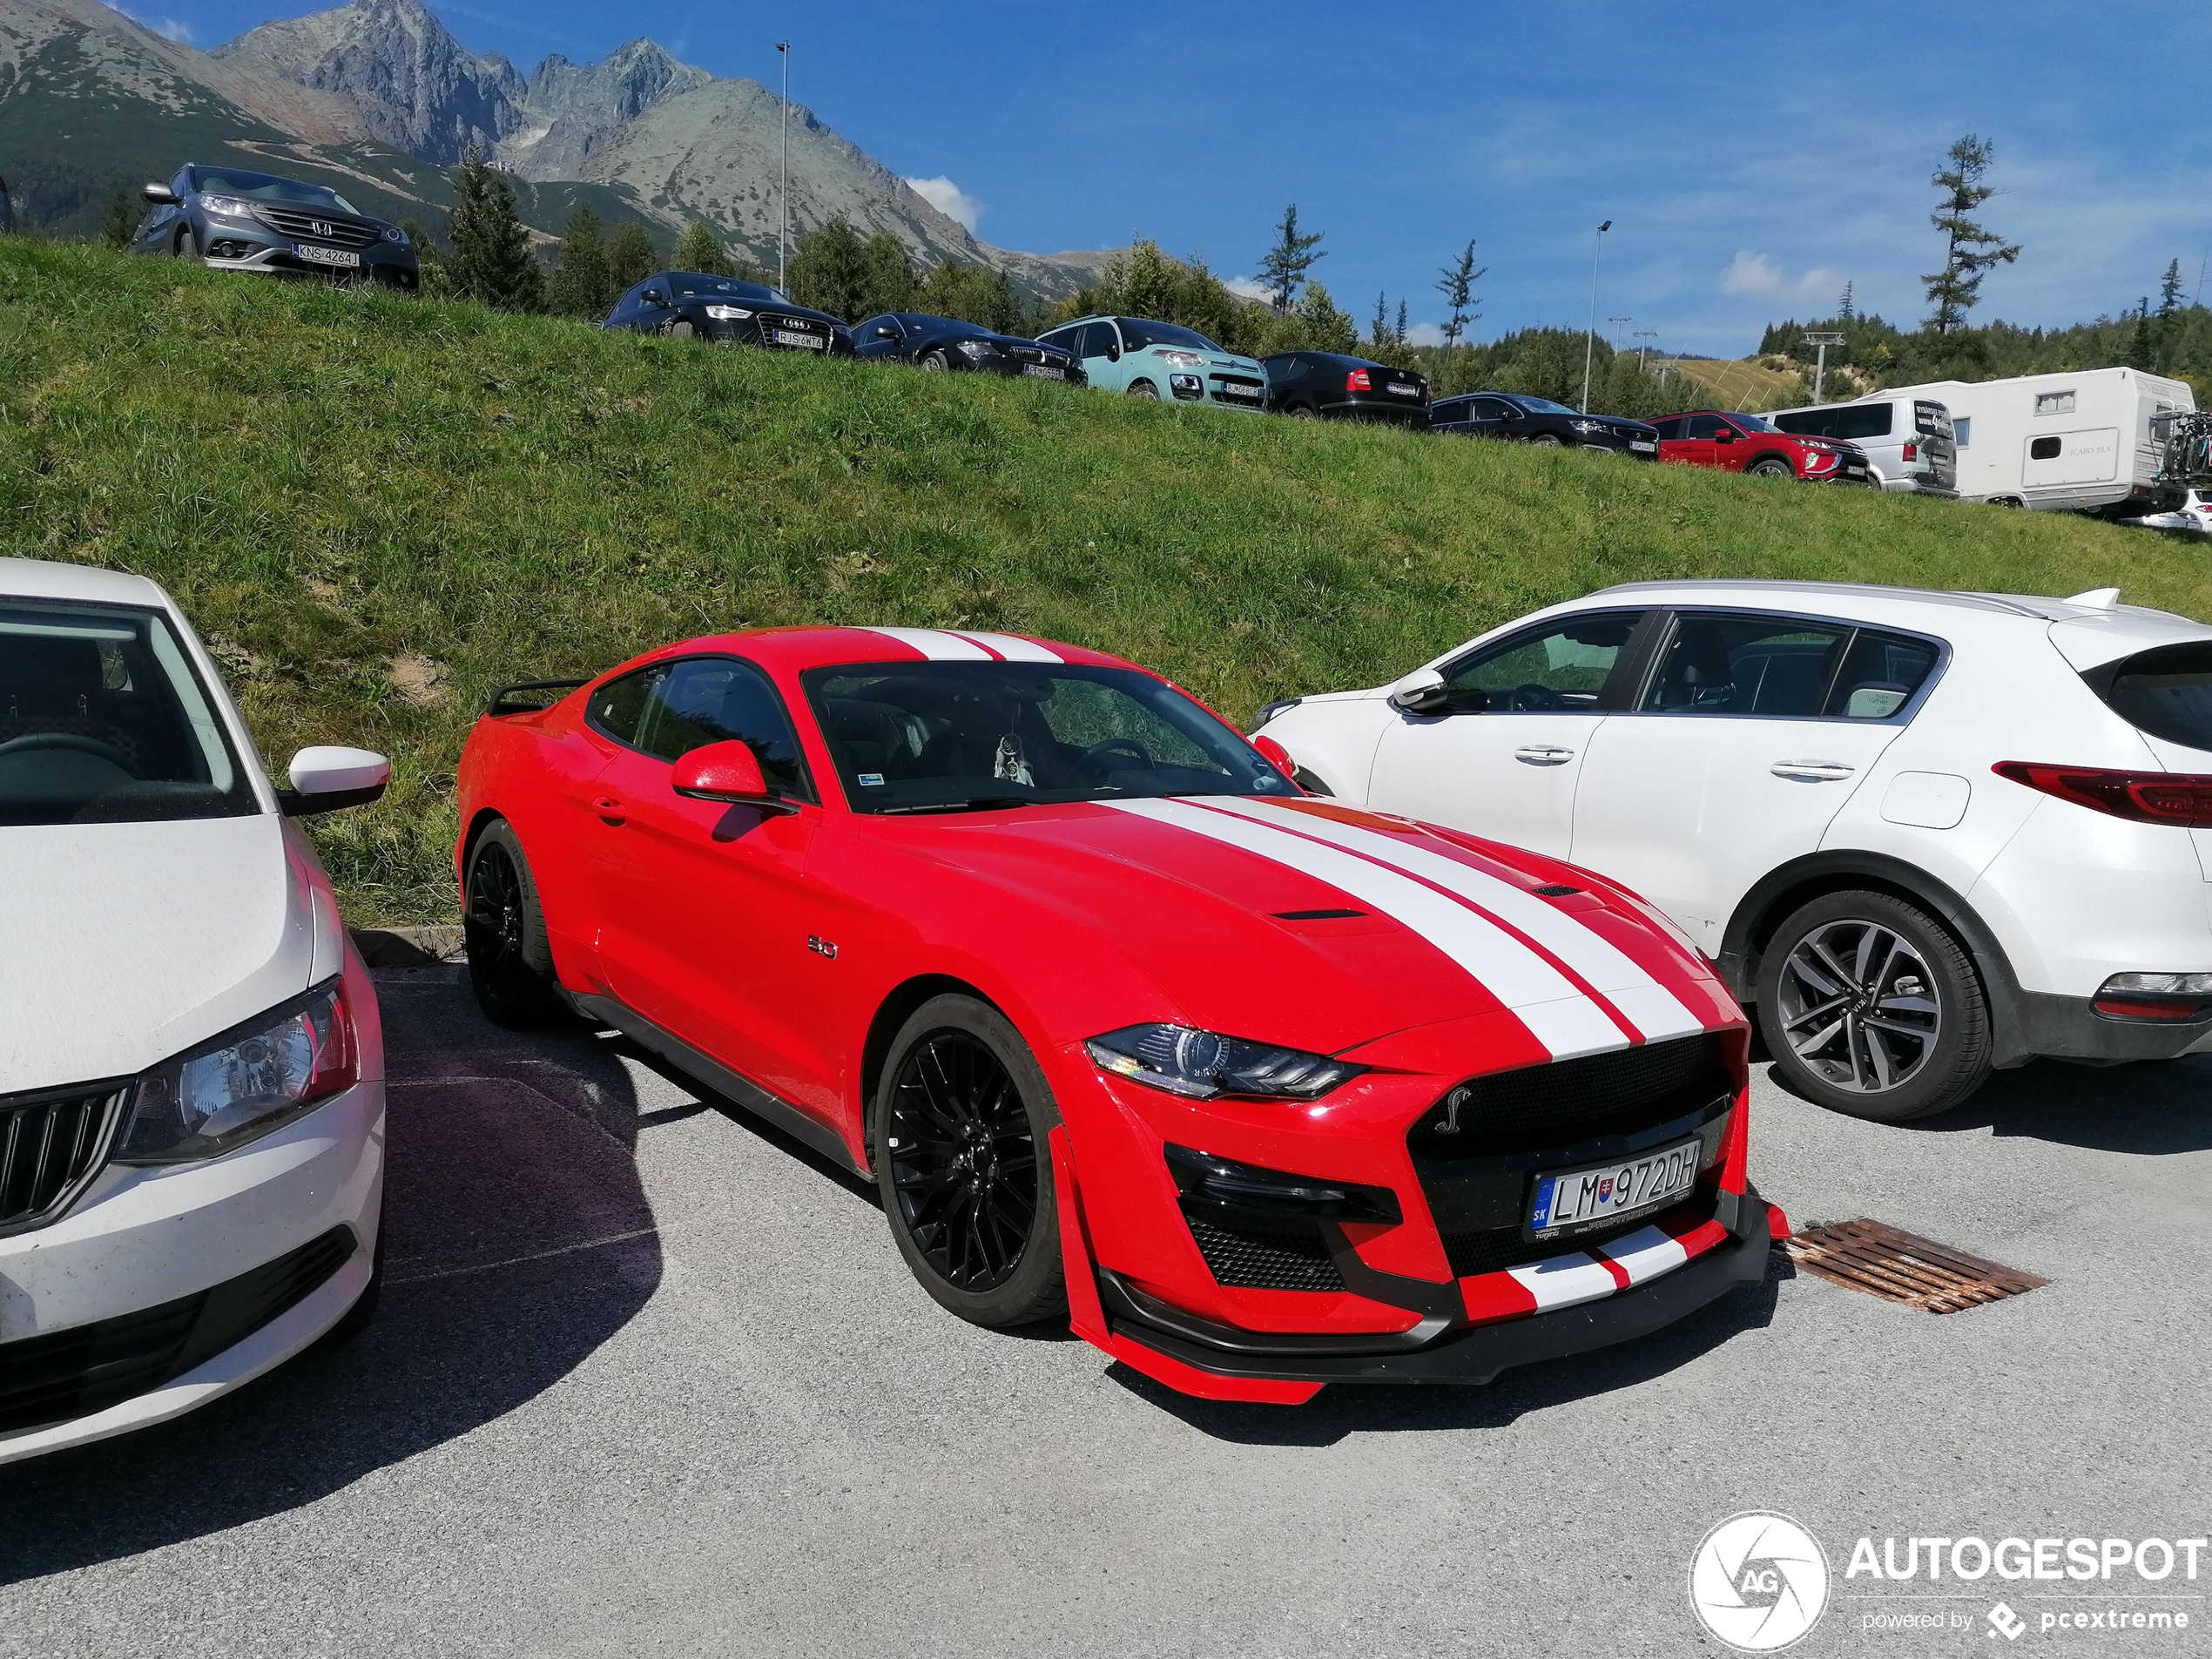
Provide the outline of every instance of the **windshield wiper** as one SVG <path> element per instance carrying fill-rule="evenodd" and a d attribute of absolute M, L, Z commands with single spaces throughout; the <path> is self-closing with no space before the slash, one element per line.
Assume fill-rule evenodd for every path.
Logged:
<path fill-rule="evenodd" d="M 1038 798 L 1028 796 L 995 795 L 974 797 L 957 800 L 892 806 L 876 809 L 880 815 L 954 813 L 977 810 L 996 810 L 1038 804 Z"/>

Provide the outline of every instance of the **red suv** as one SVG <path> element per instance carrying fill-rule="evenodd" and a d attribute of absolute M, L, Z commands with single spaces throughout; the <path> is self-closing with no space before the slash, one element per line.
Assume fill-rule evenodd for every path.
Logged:
<path fill-rule="evenodd" d="M 1703 411 L 1667 417 L 1654 422 L 1659 435 L 1659 460 L 1767 476 L 1792 476 L 1806 480 L 1868 483 L 1870 475 L 1865 452 L 1848 442 L 1783 432 L 1755 415 Z"/>

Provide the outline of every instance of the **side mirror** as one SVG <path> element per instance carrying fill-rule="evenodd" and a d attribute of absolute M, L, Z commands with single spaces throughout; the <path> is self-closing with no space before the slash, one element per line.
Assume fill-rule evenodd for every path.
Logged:
<path fill-rule="evenodd" d="M 900 337 L 899 331 L 889 325 L 879 325 L 872 331 L 875 339 L 896 339 Z"/>
<path fill-rule="evenodd" d="M 1732 443 L 1737 441 L 1737 435 L 1732 428 L 1723 428 L 1714 435 L 1714 442 L 1724 444 Z"/>
<path fill-rule="evenodd" d="M 1118 361 L 1122 354 L 1122 351 L 1118 343 L 1109 341 L 1106 346 L 1104 354 L 1109 361 Z"/>
<path fill-rule="evenodd" d="M 143 199 L 152 205 L 175 205 L 179 200 L 176 193 L 166 185 L 156 183 L 147 183 L 142 192 Z"/>
<path fill-rule="evenodd" d="M 352 747 L 321 745 L 304 748 L 295 753 L 289 767 L 290 789 L 278 792 L 280 808 L 287 818 L 312 815 L 371 803 L 386 792 L 392 770 L 388 759 L 381 754 Z"/>
<path fill-rule="evenodd" d="M 691 799 L 788 810 L 790 805 L 772 795 L 752 749 L 742 741 L 732 739 L 710 744 L 687 752 L 674 764 L 670 783 L 674 793 Z"/>
<path fill-rule="evenodd" d="M 1261 735 L 1250 739 L 1254 749 L 1286 778 L 1295 782 L 1296 766 L 1288 751 L 1279 741 L 1270 736 Z"/>
<path fill-rule="evenodd" d="M 655 306 L 664 307 L 669 304 L 668 297 L 662 291 L 656 289 L 646 289 L 640 297 L 643 302 Z"/>
<path fill-rule="evenodd" d="M 1404 712 L 1420 714 L 1438 713 L 1445 711 L 1449 694 L 1443 676 L 1434 668 L 1424 668 L 1405 678 L 1392 689 L 1388 700 L 1393 706 Z"/>

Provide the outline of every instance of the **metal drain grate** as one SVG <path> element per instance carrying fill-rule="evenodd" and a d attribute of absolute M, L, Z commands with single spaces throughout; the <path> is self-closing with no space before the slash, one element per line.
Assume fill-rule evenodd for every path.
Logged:
<path fill-rule="evenodd" d="M 1808 1230 L 1785 1240 L 1786 1251 L 1798 1267 L 1834 1283 L 1928 1312 L 1941 1313 L 1959 1311 L 2021 1293 L 2047 1284 L 2048 1280 L 1960 1252 L 1871 1219 L 1858 1219 Z"/>

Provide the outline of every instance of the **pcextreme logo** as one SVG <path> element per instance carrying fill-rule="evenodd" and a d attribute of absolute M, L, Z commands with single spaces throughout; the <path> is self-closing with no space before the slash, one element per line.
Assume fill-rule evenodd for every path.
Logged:
<path fill-rule="evenodd" d="M 1710 1530 L 1693 1555 L 1689 1582 L 1690 1602 L 1701 1623 L 1720 1642 L 1743 1653 L 1769 1653 L 1785 1649 L 1806 1635 L 1818 1622 L 1829 1599 L 1830 1571 L 1824 1554 L 1812 1535 L 1794 1520 L 1778 1514 L 1754 1511 L 1729 1517 Z"/>

